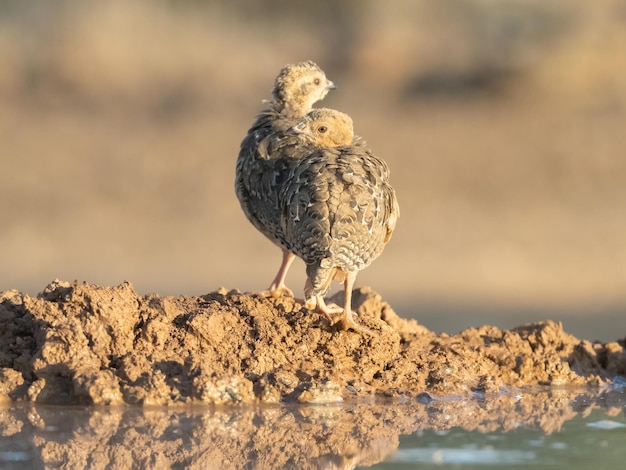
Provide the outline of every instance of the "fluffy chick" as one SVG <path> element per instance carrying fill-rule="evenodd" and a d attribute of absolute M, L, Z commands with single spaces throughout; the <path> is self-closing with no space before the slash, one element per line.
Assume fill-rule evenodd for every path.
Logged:
<path fill-rule="evenodd" d="M 241 206 L 248 220 L 264 235 L 282 249 L 282 263 L 268 290 L 264 294 L 276 297 L 293 294 L 285 285 L 285 276 L 295 256 L 284 248 L 278 201 L 278 194 L 295 160 L 310 153 L 312 148 L 310 143 L 306 143 L 290 129 L 308 112 L 312 109 L 313 104 L 323 99 L 331 89 L 335 88 L 333 82 L 327 79 L 325 74 L 312 60 L 284 66 L 276 78 L 272 92 L 272 99 L 267 102 L 268 106 L 258 116 L 242 142 L 236 166 L 235 190 Z"/>
<path fill-rule="evenodd" d="M 327 140 L 328 135 L 353 135 L 351 118 L 335 110 L 313 110 L 294 127 L 294 131 L 305 136 L 318 147 L 324 147 L 297 161 L 293 167 L 280 195 L 282 211 L 282 230 L 285 237 L 285 246 L 306 262 L 305 300 L 307 308 L 315 308 L 341 329 L 352 329 L 364 333 L 373 334 L 370 330 L 356 323 L 351 307 L 351 294 L 357 274 L 380 255 L 393 233 L 400 212 L 395 192 L 389 182 L 389 170 L 387 164 L 371 152 L 360 139 L 347 139 L 337 146 Z M 324 297 L 333 279 L 344 283 L 344 308 L 325 305 Z M 337 313 L 340 318 L 332 320 Z"/>

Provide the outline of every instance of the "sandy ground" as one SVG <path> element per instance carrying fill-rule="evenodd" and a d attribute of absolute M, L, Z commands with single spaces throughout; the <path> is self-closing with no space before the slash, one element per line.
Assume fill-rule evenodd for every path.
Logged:
<path fill-rule="evenodd" d="M 467 396 L 471 394 L 496 395 L 529 386 L 603 386 L 626 376 L 626 357 L 624 338 L 605 344 L 578 339 L 564 331 L 559 323 L 551 322 L 524 325 L 506 332 L 491 326 L 467 329 L 456 335 L 436 335 L 414 321 L 401 318 L 371 289 L 356 289 L 353 302 L 359 317 L 358 321 L 377 333 L 372 337 L 349 331 L 336 331 L 317 314 L 304 309 L 291 298 L 267 299 L 255 295 L 223 290 L 196 297 L 164 297 L 154 294 L 140 297 L 129 282 L 113 287 L 54 281 L 36 298 L 15 290 L 3 292 L 0 307 L 0 398 L 7 400 L 50 404 L 145 405 L 264 403 L 335 403 L 375 397 L 418 397 L 427 401 L 434 397 Z"/>

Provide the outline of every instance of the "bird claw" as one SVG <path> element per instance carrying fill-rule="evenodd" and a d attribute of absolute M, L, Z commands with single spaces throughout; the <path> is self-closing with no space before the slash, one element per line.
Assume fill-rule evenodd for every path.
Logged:
<path fill-rule="evenodd" d="M 333 321 L 333 316 L 337 314 L 343 313 L 343 310 L 344 309 L 333 303 L 327 305 L 322 298 L 318 298 L 316 303 L 317 305 L 317 311 L 325 318 L 329 321 L 330 325 L 332 325 L 336 322 Z"/>
<path fill-rule="evenodd" d="M 341 331 L 345 331 L 351 329 L 359 333 L 375 336 L 375 333 L 371 330 L 358 324 L 354 319 L 355 313 L 351 311 L 348 311 L 334 304 L 326 305 L 326 311 L 321 312 L 329 321 L 331 326 L 337 325 L 338 329 Z"/>
<path fill-rule="evenodd" d="M 358 324 L 353 318 L 357 315 L 353 311 L 345 309 L 333 303 L 327 305 L 322 298 L 317 298 L 314 296 L 304 302 L 304 307 L 310 310 L 317 310 L 318 313 L 328 320 L 331 326 L 337 325 L 339 330 L 343 331 L 351 329 L 358 333 L 375 336 L 375 333 L 371 330 Z"/>
<path fill-rule="evenodd" d="M 260 295 L 267 298 L 272 298 L 276 299 L 286 297 L 294 297 L 292 290 L 285 286 L 278 287 L 274 286 L 270 286 L 270 288 L 266 290 L 260 292 Z"/>
<path fill-rule="evenodd" d="M 365 334 L 371 336 L 375 336 L 375 333 L 371 330 L 355 322 L 352 316 L 345 316 L 339 319 L 336 323 L 340 330 L 346 330 L 351 329 L 358 333 Z"/>
<path fill-rule="evenodd" d="M 333 303 L 329 304 L 326 304 L 323 312 L 320 312 L 329 315 L 327 316 L 332 316 L 338 314 L 342 314 L 344 310 L 343 308 Z"/>

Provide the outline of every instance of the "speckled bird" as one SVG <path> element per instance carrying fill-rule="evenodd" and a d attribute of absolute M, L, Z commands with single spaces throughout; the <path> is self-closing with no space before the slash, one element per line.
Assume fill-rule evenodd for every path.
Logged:
<path fill-rule="evenodd" d="M 324 139 L 331 134 L 353 135 L 352 121 L 347 115 L 333 110 L 313 110 L 293 128 L 295 132 L 305 136 L 319 147 L 324 147 L 296 161 L 281 192 L 282 226 L 286 247 L 306 262 L 305 306 L 317 310 L 342 329 L 351 329 L 364 333 L 373 333 L 355 321 L 351 306 L 351 294 L 358 273 L 380 255 L 393 234 L 399 214 L 399 208 L 395 192 L 389 182 L 389 170 L 387 164 L 371 152 L 360 138 L 348 139 L 339 147 Z M 324 297 L 333 279 L 344 283 L 344 307 L 326 305 Z"/>
<path fill-rule="evenodd" d="M 326 78 L 325 74 L 312 60 L 284 66 L 275 80 L 271 98 L 266 109 L 259 114 L 241 144 L 236 166 L 235 190 L 243 211 L 250 222 L 264 235 L 282 249 L 282 263 L 268 290 L 262 293 L 275 297 L 294 294 L 285 285 L 286 274 L 295 256 L 285 248 L 280 221 L 281 212 L 278 203 L 278 194 L 293 164 L 297 159 L 310 154 L 313 148 L 311 143 L 290 130 L 316 103 L 324 98 L 330 90 L 335 88 L 334 83 Z"/>

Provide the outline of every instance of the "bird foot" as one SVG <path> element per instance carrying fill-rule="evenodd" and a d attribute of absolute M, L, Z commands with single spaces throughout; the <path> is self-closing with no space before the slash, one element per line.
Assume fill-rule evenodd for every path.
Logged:
<path fill-rule="evenodd" d="M 327 305 L 322 298 L 313 296 L 304 302 L 304 307 L 310 310 L 317 310 L 322 316 L 328 320 L 331 326 L 337 325 L 340 331 L 351 329 L 359 333 L 375 336 L 375 333 L 371 330 L 358 324 L 354 319 L 357 314 L 349 310 L 347 310 L 333 303 Z"/>
<path fill-rule="evenodd" d="M 375 336 L 375 333 L 371 330 L 363 326 L 358 324 L 354 319 L 355 314 L 351 311 L 346 312 L 342 309 L 342 316 L 333 323 L 330 324 L 336 324 L 339 330 L 347 330 L 351 329 L 358 333 L 367 334 L 365 335 Z"/>
<path fill-rule="evenodd" d="M 333 315 L 341 312 L 344 310 L 342 308 L 333 303 L 333 304 L 328 305 L 324 302 L 323 298 L 317 296 L 313 296 L 301 302 L 306 309 L 311 310 L 315 310 L 326 319 L 327 319 L 332 326 L 333 322 Z"/>
<path fill-rule="evenodd" d="M 333 303 L 327 304 L 321 299 L 317 299 L 317 311 L 328 320 L 331 325 L 335 324 L 334 323 L 333 318 L 334 315 L 339 314 L 343 312 L 343 308 L 342 308 L 337 305 Z"/>
<path fill-rule="evenodd" d="M 323 313 L 329 316 L 332 316 L 343 313 L 343 308 L 333 303 L 330 304 L 326 304 L 323 309 L 319 309 L 321 314 L 322 313 Z"/>
<path fill-rule="evenodd" d="M 375 336 L 375 333 L 371 330 L 358 324 L 353 318 L 357 315 L 350 310 L 343 309 L 335 304 L 331 304 L 329 305 L 325 305 L 325 310 L 320 312 L 327 318 L 332 326 L 337 325 L 339 330 L 346 330 L 351 329 L 359 333 Z"/>
<path fill-rule="evenodd" d="M 292 290 L 285 286 L 275 286 L 273 285 L 268 289 L 260 292 L 260 295 L 267 298 L 276 298 L 274 299 L 285 297 L 294 297 Z"/>

